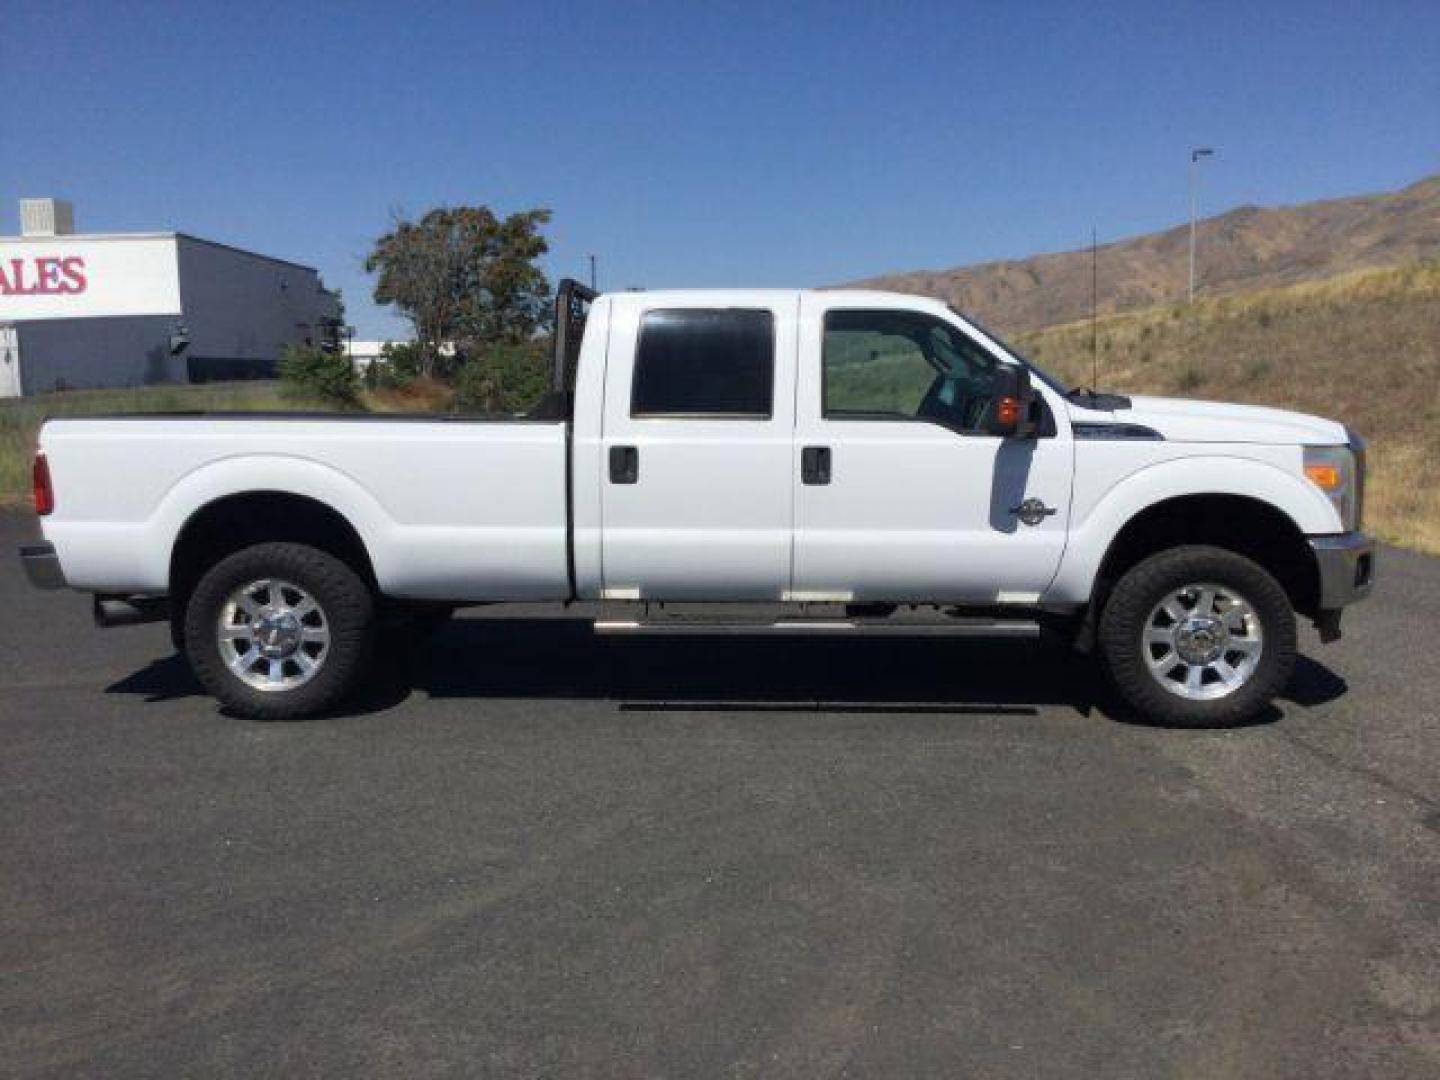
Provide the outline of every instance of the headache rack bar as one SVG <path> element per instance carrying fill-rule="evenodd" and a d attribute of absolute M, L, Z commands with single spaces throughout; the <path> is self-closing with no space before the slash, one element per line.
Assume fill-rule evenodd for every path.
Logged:
<path fill-rule="evenodd" d="M 566 452 L 565 457 L 566 558 L 570 600 L 576 597 L 577 584 L 574 544 L 574 487 L 573 416 L 574 394 L 579 355 L 590 304 L 600 294 L 573 279 L 565 278 L 560 281 L 557 289 L 551 383 L 551 389 L 541 407 L 548 416 L 565 421 Z"/>
<path fill-rule="evenodd" d="M 551 393 L 562 395 L 567 403 L 573 398 L 579 354 L 590 303 L 600 294 L 569 277 L 560 282 L 557 290 L 554 347 L 554 355 L 552 363 Z"/>

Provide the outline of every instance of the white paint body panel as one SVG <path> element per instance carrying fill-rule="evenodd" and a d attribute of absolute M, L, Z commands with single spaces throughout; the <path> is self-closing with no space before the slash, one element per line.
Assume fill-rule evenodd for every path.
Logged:
<path fill-rule="evenodd" d="M 1305 535 L 1343 532 L 1338 514 L 1323 493 L 1302 476 L 1302 447 L 1244 443 L 1195 443 L 1081 440 L 1076 442 L 1076 480 L 1069 541 L 1062 564 L 1044 600 L 1059 604 L 1087 602 L 1096 573 L 1112 540 L 1131 519 L 1150 506 L 1187 495 L 1224 494 L 1253 498 L 1283 511 Z"/>
<path fill-rule="evenodd" d="M 1038 388 L 1060 419 L 1056 436 L 1022 441 L 985 435 L 964 435 L 925 421 L 832 420 L 822 416 L 821 353 L 825 312 L 841 308 L 923 310 L 987 345 L 988 341 L 942 306 L 899 295 L 825 292 L 806 295 L 802 306 L 796 444 L 791 474 L 796 507 L 793 589 L 803 592 L 846 591 L 857 601 L 932 601 L 993 603 L 1019 595 L 1034 600 L 1050 585 L 1065 547 L 1073 467 L 1073 448 L 1061 400 L 1043 387 Z M 805 446 L 829 447 L 832 454 L 832 481 L 827 486 L 800 483 L 800 455 Z M 1010 511 L 1027 498 L 1039 498 L 1056 512 L 1036 526 L 1023 526 Z"/>
<path fill-rule="evenodd" d="M 701 600 L 857 599 L 1066 605 L 1086 602 L 1100 562 L 1117 533 L 1138 513 L 1165 500 L 1193 494 L 1239 494 L 1277 507 L 1307 535 L 1342 532 L 1336 510 L 1302 475 L 1302 446 L 1343 443 L 1346 431 L 1330 421 L 1272 410 L 1137 398 L 1132 409 L 1111 413 L 1077 408 L 1044 384 L 1035 386 L 1055 416 L 1056 437 L 1031 441 L 961 436 L 927 423 L 826 421 L 819 410 L 822 313 L 829 307 L 891 307 L 927 312 L 956 326 L 1004 359 L 1015 360 L 1002 346 L 934 301 L 882 292 L 703 291 L 605 295 L 594 302 L 580 354 L 569 468 L 576 596 Z M 259 417 L 247 418 L 153 418 L 76 420 L 46 424 L 41 437 L 54 480 L 58 508 L 42 523 L 72 587 L 103 592 L 164 592 L 175 539 L 193 514 L 219 498 L 254 491 L 287 492 L 318 500 L 345 517 L 365 544 L 382 590 L 396 597 L 458 601 L 567 599 L 567 445 L 563 423 Z M 764 307 L 774 313 L 776 334 L 774 410 L 769 421 L 631 419 L 629 387 L 638 321 L 645 310 L 667 307 Z M 1156 441 L 1075 439 L 1074 425 L 1084 422 L 1145 424 L 1165 437 Z M 832 447 L 832 484 L 800 484 L 800 453 L 807 444 Z M 638 446 L 641 483 L 622 486 L 608 482 L 608 447 Z M 1040 498 L 1057 512 L 1037 526 L 1017 525 L 1008 510 L 1027 497 Z"/>
<path fill-rule="evenodd" d="M 141 419 L 70 421 L 48 424 L 41 435 L 58 494 L 56 512 L 44 521 L 46 538 L 55 544 L 71 586 L 98 591 L 165 591 L 173 543 L 190 515 L 219 498 L 252 491 L 281 491 L 312 498 L 336 510 L 351 523 L 368 549 L 381 589 L 396 597 L 468 600 L 564 599 L 568 592 L 565 554 L 564 427 L 558 423 L 256 419 Z"/>
<path fill-rule="evenodd" d="M 727 291 L 708 294 L 706 306 L 769 311 L 775 333 L 773 415 L 768 419 L 709 419 L 631 418 L 630 411 L 632 370 L 641 319 L 649 312 L 687 306 L 662 294 L 623 294 L 612 299 L 603 414 L 601 497 L 603 582 L 607 596 L 622 594 L 661 600 L 779 601 L 790 585 L 792 512 L 791 467 L 793 437 L 797 292 Z M 614 485 L 608 481 L 608 452 L 614 445 L 637 448 L 640 482 Z"/>
<path fill-rule="evenodd" d="M 1344 445 L 1349 438 L 1344 425 L 1331 420 L 1274 408 L 1172 398 L 1134 396 L 1130 409 L 1113 414 L 1105 413 L 1090 415 L 1153 427 L 1168 440 L 1180 443 L 1218 443 L 1280 445 Z M 1087 411 L 1076 409 L 1076 417 Z"/>

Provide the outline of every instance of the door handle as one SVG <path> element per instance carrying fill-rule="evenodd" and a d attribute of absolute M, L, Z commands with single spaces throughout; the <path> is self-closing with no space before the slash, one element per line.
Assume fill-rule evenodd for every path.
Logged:
<path fill-rule="evenodd" d="M 613 484 L 638 484 L 639 463 L 638 448 L 633 446 L 611 446 L 609 450 L 609 478 Z"/>
<path fill-rule="evenodd" d="M 1037 498 L 1028 498 L 1017 506 L 1010 508 L 1009 513 L 1018 517 L 1023 524 L 1030 526 L 1037 525 L 1047 517 L 1055 515 L 1058 509 L 1046 506 L 1043 501 Z"/>
<path fill-rule="evenodd" d="M 828 485 L 831 481 L 831 451 L 829 447 L 819 447 L 811 446 L 802 448 L 802 483 L 809 485 Z"/>

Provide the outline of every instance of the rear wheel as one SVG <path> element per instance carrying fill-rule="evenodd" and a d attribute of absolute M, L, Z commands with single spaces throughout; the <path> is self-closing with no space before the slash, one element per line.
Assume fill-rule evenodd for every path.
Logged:
<path fill-rule="evenodd" d="M 1259 713 L 1287 683 L 1294 668 L 1296 644 L 1295 619 L 1287 594 L 1271 575 L 1255 562 L 1228 550 L 1206 546 L 1186 546 L 1158 553 L 1135 566 L 1118 581 L 1100 618 L 1100 645 L 1108 676 L 1126 702 L 1147 717 L 1176 726 L 1227 726 L 1244 722 Z"/>
<path fill-rule="evenodd" d="M 223 705 L 242 716 L 268 720 L 298 718 L 331 708 L 354 688 L 371 650 L 374 627 L 374 601 L 368 586 L 354 570 L 327 552 L 296 543 L 267 543 L 244 549 L 222 560 L 199 580 L 185 609 L 185 651 L 199 680 Z"/>

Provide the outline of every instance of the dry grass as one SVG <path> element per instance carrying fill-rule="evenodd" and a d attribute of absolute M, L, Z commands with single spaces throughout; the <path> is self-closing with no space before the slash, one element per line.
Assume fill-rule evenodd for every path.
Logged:
<path fill-rule="evenodd" d="M 1164 307 L 1102 319 L 1099 324 L 1099 380 L 1104 389 L 1272 405 L 1342 419 L 1365 437 L 1371 448 L 1370 484 L 1367 495 L 1367 527 L 1387 540 L 1440 554 L 1440 336 L 1440 263 L 1430 262 L 1394 270 L 1358 272 L 1322 281 L 1197 302 L 1193 307 Z M 1016 343 L 1040 364 L 1076 385 L 1090 382 L 1090 325 L 1083 321 L 1019 336 Z"/>
<path fill-rule="evenodd" d="M 401 412 L 416 413 L 447 413 L 454 407 L 455 392 L 453 387 L 427 376 L 420 376 L 394 388 L 369 390 L 364 393 L 364 402 L 371 411 L 385 413 Z"/>

